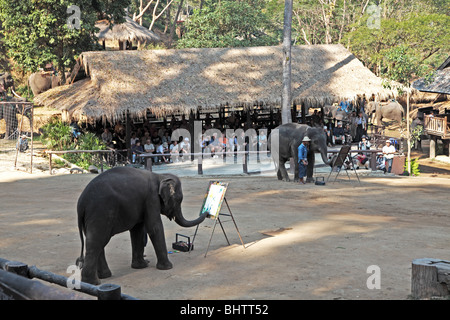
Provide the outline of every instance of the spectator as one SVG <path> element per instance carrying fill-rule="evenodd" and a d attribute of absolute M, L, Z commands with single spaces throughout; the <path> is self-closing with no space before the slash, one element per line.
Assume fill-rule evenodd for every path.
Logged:
<path fill-rule="evenodd" d="M 158 157 L 157 163 L 162 163 L 162 161 L 165 161 L 163 162 L 168 163 L 166 156 L 162 155 L 163 153 L 164 155 L 164 148 L 162 143 L 158 143 L 156 146 L 156 149 L 155 154 L 161 154 L 161 155 L 163 156 Z"/>
<path fill-rule="evenodd" d="M 28 142 L 27 137 L 26 135 L 22 135 L 19 139 L 17 143 L 16 148 L 17 150 L 18 148 L 19 152 L 25 152 L 28 148 Z"/>
<path fill-rule="evenodd" d="M 136 144 L 136 143 L 139 139 L 140 140 L 136 135 L 136 134 L 134 131 L 131 136 L 130 142 L 131 146 L 137 145 Z"/>
<path fill-rule="evenodd" d="M 359 112 L 359 114 L 356 120 L 356 126 L 357 124 L 356 131 L 355 142 L 360 142 L 363 135 L 365 135 L 367 126 L 366 120 L 363 115 L 363 112 Z"/>
<path fill-rule="evenodd" d="M 184 160 L 184 159 L 183 155 L 189 153 L 190 153 L 190 141 L 188 137 L 185 137 L 182 141 L 179 146 L 179 153 L 182 160 L 183 162 Z"/>
<path fill-rule="evenodd" d="M 211 153 L 214 158 L 216 158 L 218 157 L 216 153 L 218 153 L 222 151 L 222 149 L 220 145 L 220 143 L 217 137 L 217 133 L 213 133 L 213 136 L 211 137 L 211 141 L 209 145 L 210 147 Z"/>
<path fill-rule="evenodd" d="M 152 145 L 151 141 L 149 137 L 144 145 L 144 151 L 147 153 L 153 153 L 155 152 L 155 148 L 153 144 Z"/>
<path fill-rule="evenodd" d="M 394 154 L 396 151 L 394 146 L 390 144 L 392 143 L 391 142 L 388 138 L 388 140 L 386 140 L 386 144 L 382 149 L 383 154 L 384 156 L 385 162 L 387 165 L 387 172 L 390 173 L 392 168 L 392 164 L 394 156 Z"/>
<path fill-rule="evenodd" d="M 266 130 L 264 129 L 259 131 L 259 151 L 263 151 L 267 150 L 267 141 Z"/>
<path fill-rule="evenodd" d="M 135 143 L 135 145 L 133 145 L 131 149 L 132 153 L 132 163 L 136 163 L 136 158 L 138 154 L 144 153 L 144 150 L 139 139 L 137 139 Z"/>
<path fill-rule="evenodd" d="M 179 148 L 178 142 L 175 139 L 171 144 L 169 148 L 171 156 L 172 162 L 178 162 Z"/>
<path fill-rule="evenodd" d="M 338 122 L 338 126 L 333 129 L 332 142 L 334 146 L 337 142 L 340 142 L 343 146 L 345 143 L 345 132 L 343 127 L 342 126 L 342 122 Z"/>
<path fill-rule="evenodd" d="M 376 169 L 381 170 L 385 173 L 386 173 L 385 160 L 383 153 L 379 153 L 377 154 L 376 163 Z"/>
<path fill-rule="evenodd" d="M 111 132 L 107 129 L 109 128 L 104 128 L 104 132 L 101 135 L 102 140 L 108 147 L 112 147 L 112 137 L 113 139 Z"/>
<path fill-rule="evenodd" d="M 370 150 L 371 145 L 367 138 L 367 136 L 363 135 L 360 142 L 359 142 L 358 146 L 359 150 Z M 367 155 L 365 152 L 364 154 L 367 156 Z"/>

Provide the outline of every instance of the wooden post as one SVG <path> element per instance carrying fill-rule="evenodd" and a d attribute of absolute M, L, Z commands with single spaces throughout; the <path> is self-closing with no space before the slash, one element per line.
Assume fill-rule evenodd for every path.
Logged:
<path fill-rule="evenodd" d="M 429 149 L 430 147 L 429 153 L 429 157 L 431 158 L 435 158 L 436 154 L 436 147 L 437 137 L 433 135 L 430 135 L 430 142 Z"/>
<path fill-rule="evenodd" d="M 52 174 L 52 153 L 49 153 L 49 172 L 51 176 Z"/>
<path fill-rule="evenodd" d="M 411 294 L 414 299 L 430 298 L 434 296 L 446 296 L 450 295 L 450 261 L 435 259 L 424 258 L 422 259 L 417 259 L 413 260 L 412 264 L 411 287 Z"/>

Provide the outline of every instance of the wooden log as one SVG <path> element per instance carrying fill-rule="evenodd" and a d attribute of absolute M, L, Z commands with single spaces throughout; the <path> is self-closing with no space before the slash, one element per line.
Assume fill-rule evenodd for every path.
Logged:
<path fill-rule="evenodd" d="M 413 260 L 412 264 L 411 287 L 411 294 L 414 299 L 425 299 L 433 297 L 444 297 L 450 295 L 450 261 L 427 258 Z"/>

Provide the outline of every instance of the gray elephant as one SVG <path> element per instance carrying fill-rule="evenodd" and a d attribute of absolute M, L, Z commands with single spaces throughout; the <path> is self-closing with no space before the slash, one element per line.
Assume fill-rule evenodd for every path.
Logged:
<path fill-rule="evenodd" d="M 204 213 L 195 220 L 189 221 L 182 216 L 181 205 L 183 197 L 181 183 L 176 176 L 169 174 L 156 174 L 145 170 L 128 167 L 116 167 L 101 174 L 92 180 L 86 187 L 80 196 L 77 204 L 78 224 L 82 246 L 81 255 L 77 260 L 77 264 L 82 266 L 82 281 L 94 284 L 100 284 L 99 278 L 106 278 L 112 275 L 106 261 L 104 248 L 113 235 L 129 230 L 131 238 L 132 252 L 131 268 L 146 268 L 148 264 L 143 255 L 147 232 L 152 242 L 157 258 L 156 268 L 163 270 L 172 269 L 172 264 L 168 258 L 162 220 L 160 214 L 166 215 L 170 220 L 174 219 L 176 223 L 183 227 L 192 227 L 202 223 L 208 213 Z M 83 233 L 86 237 L 86 256 L 83 257 L 84 242 Z"/>
<path fill-rule="evenodd" d="M 349 119 L 349 115 L 343 110 L 338 106 L 332 105 L 334 106 L 327 105 L 323 107 L 323 115 L 329 117 L 338 121 L 348 121 Z"/>
<path fill-rule="evenodd" d="M 378 102 L 370 101 L 367 106 L 367 113 L 373 116 L 376 122 L 374 123 L 379 126 L 383 123 L 381 121 L 386 118 L 397 122 L 402 125 L 404 110 L 401 104 L 396 101 L 391 101 L 386 104 L 382 104 Z"/>
<path fill-rule="evenodd" d="M 35 96 L 48 90 L 56 87 L 62 85 L 62 76 L 56 75 L 52 72 L 37 72 L 30 75 L 28 79 L 28 84 L 32 91 L 34 96 Z M 66 80 L 70 75 L 70 73 L 66 73 Z"/>
<path fill-rule="evenodd" d="M 12 90 L 15 90 L 14 83 L 14 81 L 11 75 L 7 72 L 5 73 L 0 73 L 0 95 L 4 95 L 7 93 L 8 89 L 8 88 L 12 88 Z"/>
<path fill-rule="evenodd" d="M 305 124 L 291 123 L 287 123 L 279 126 L 272 131 L 269 137 L 269 147 L 276 166 L 278 180 L 290 181 L 289 177 L 285 168 L 285 164 L 290 158 L 294 158 L 295 171 L 294 181 L 298 182 L 299 178 L 298 151 L 298 148 L 305 136 L 308 136 L 311 140 L 307 158 L 308 162 L 307 169 L 307 177 L 306 182 L 310 182 L 313 181 L 313 173 L 315 158 L 315 152 L 320 152 L 323 162 L 327 165 L 331 165 L 331 163 L 327 158 L 327 139 L 323 128 L 311 127 Z"/>

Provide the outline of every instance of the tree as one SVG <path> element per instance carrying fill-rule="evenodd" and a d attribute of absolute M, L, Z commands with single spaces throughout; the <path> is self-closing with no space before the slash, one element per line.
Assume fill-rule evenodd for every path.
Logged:
<path fill-rule="evenodd" d="M 36 71 L 47 63 L 52 62 L 58 72 L 64 76 L 65 70 L 74 63 L 74 59 L 79 53 L 96 48 L 95 29 L 95 23 L 98 17 L 104 17 L 116 23 L 121 23 L 125 14 L 124 8 L 129 4 L 129 0 L 112 1 L 104 0 L 43 0 L 39 1 L 29 0 L 14 1 L 6 0 L 0 0 L 0 17 L 3 27 L 4 42 L 8 50 L 8 54 L 24 72 Z M 68 8 L 76 6 L 73 12 Z"/>
<path fill-rule="evenodd" d="M 282 67 L 283 65 L 282 94 L 282 101 L 281 110 L 282 124 L 288 123 L 292 122 L 291 109 L 292 96 L 291 77 L 291 34 L 292 18 L 293 0 L 285 0 L 284 22 L 283 33 L 283 47 L 282 45 L 283 56 Z"/>
<path fill-rule="evenodd" d="M 196 9 L 186 25 L 186 32 L 183 38 L 178 41 L 177 48 L 187 48 L 194 47 L 198 48 L 215 47 L 242 47 L 266 45 L 273 45 L 278 43 L 276 38 L 266 33 L 267 29 L 270 25 L 269 20 L 262 10 L 264 2 L 262 0 L 242 1 L 223 0 L 217 3 L 205 3 L 202 9 Z"/>
<path fill-rule="evenodd" d="M 408 52 L 408 48 L 404 46 L 399 46 L 389 50 L 384 58 L 388 67 L 387 70 L 386 75 L 389 79 L 403 84 L 407 89 L 407 118 L 406 116 L 407 130 L 406 138 L 407 140 L 407 170 L 410 175 L 411 173 L 411 141 L 412 137 L 410 131 L 410 100 L 411 80 L 413 77 L 422 75 L 422 72 L 414 61 L 414 59 Z"/>

